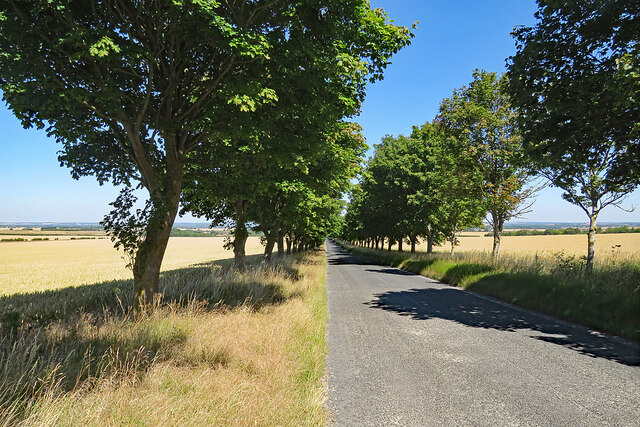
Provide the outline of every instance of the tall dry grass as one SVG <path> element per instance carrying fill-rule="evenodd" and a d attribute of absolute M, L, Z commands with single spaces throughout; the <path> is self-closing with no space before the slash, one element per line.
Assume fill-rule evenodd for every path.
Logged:
<path fill-rule="evenodd" d="M 14 313 L 3 324 L 0 346 L 0 413 L 1 425 L 212 425 L 319 425 L 324 423 L 324 389 L 322 385 L 325 345 L 326 306 L 323 279 L 326 269 L 323 253 L 316 252 L 285 259 L 267 267 L 255 263 L 242 275 L 217 263 L 165 273 L 160 281 L 165 295 L 152 310 L 135 316 L 129 310 L 131 295 L 121 290 L 121 281 L 41 294 L 0 297 L 0 312 Z M 68 301 L 62 311 L 55 307 L 63 301 Z M 40 312 L 57 314 L 38 317 Z"/>

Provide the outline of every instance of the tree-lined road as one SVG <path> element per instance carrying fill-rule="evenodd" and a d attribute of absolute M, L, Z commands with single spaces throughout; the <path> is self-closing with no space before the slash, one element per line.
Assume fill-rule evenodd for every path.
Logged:
<path fill-rule="evenodd" d="M 373 265 L 344 251 L 332 242 L 327 242 L 329 266 L 327 280 L 329 315 L 328 344 L 329 348 L 328 365 L 329 407 L 331 420 L 339 425 L 599 425 L 640 425 L 640 346 L 628 342 L 599 335 L 583 328 L 517 308 L 390 267 Z"/>

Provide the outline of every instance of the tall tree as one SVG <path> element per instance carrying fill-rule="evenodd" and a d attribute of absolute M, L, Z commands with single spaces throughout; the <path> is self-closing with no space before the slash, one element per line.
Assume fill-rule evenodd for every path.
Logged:
<path fill-rule="evenodd" d="M 540 188 L 535 186 L 528 187 L 527 183 L 531 181 L 525 166 L 526 161 L 523 157 L 521 137 L 516 125 L 517 113 L 510 103 L 505 90 L 508 82 L 506 76 L 482 70 L 474 70 L 473 80 L 469 85 L 455 91 L 452 97 L 444 100 L 440 108 L 439 121 L 455 139 L 459 146 L 458 166 L 463 166 L 475 171 L 477 179 L 471 182 L 478 183 L 484 206 L 487 211 L 487 218 L 493 229 L 493 254 L 494 260 L 498 258 L 503 227 L 506 221 L 528 212 L 532 204 L 530 198 Z"/>
<path fill-rule="evenodd" d="M 158 290 L 159 271 L 177 210 L 188 153 L 225 138 L 244 135 L 242 125 L 251 113 L 277 101 L 278 95 L 270 85 L 277 76 L 267 74 L 278 64 L 290 72 L 281 75 L 302 77 L 310 89 L 325 88 L 348 115 L 358 111 L 367 81 L 379 79 L 392 54 L 407 44 L 412 36 L 408 29 L 392 25 L 383 11 L 370 9 L 368 1 L 263 0 L 226 2 L 109 0 L 97 3 L 74 0 L 1 0 L 0 5 L 0 86 L 5 100 L 24 126 L 44 128 L 62 144 L 60 162 L 72 169 L 72 176 L 95 175 L 99 182 L 145 187 L 149 193 L 147 207 L 140 215 L 130 215 L 131 193 L 125 190 L 103 223 L 132 255 L 136 305 L 147 302 Z"/>
<path fill-rule="evenodd" d="M 451 255 L 453 255 L 458 244 L 458 236 L 461 231 L 469 227 L 482 226 L 482 217 L 486 212 L 482 199 L 480 175 L 476 169 L 469 166 L 468 153 L 461 146 L 457 133 L 451 131 L 436 120 L 436 134 L 429 140 L 434 158 L 432 176 L 433 182 L 432 186 L 433 196 L 437 203 L 437 210 L 433 217 L 433 227 L 444 235 L 445 240 L 451 244 Z"/>
<path fill-rule="evenodd" d="M 509 90 L 512 104 L 520 111 L 519 121 L 524 146 L 535 168 L 555 186 L 564 190 L 563 198 L 581 208 L 589 216 L 587 271 L 593 270 L 597 216 L 608 205 L 620 206 L 623 199 L 640 184 L 640 46 L 640 8 L 635 0 L 586 0 L 577 2 L 566 0 L 539 0 L 536 26 L 518 28 L 513 32 L 517 42 L 517 54 L 509 59 Z"/>

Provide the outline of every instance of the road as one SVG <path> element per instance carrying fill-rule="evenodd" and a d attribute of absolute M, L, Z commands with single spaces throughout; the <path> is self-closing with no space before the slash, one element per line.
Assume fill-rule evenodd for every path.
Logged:
<path fill-rule="evenodd" d="M 399 425 L 403 426 L 460 425 L 514 426 L 521 425 L 552 426 L 570 425 L 591 426 L 640 426 L 640 346 L 592 332 L 584 328 L 518 308 L 426 278 L 388 267 L 372 265 L 343 251 L 335 244 L 327 242 L 328 261 L 327 288 L 329 316 L 328 335 L 328 378 L 330 420 L 338 426 L 366 426 Z"/>

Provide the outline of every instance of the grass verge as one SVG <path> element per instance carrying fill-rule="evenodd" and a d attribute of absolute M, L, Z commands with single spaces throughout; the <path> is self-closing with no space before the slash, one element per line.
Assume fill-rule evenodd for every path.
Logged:
<path fill-rule="evenodd" d="M 439 253 L 430 254 L 377 250 L 354 246 L 339 242 L 345 249 L 379 263 L 396 267 L 450 284 L 494 297 L 504 301 L 632 340 L 640 342 L 640 256 L 636 254 L 614 254 L 597 259 L 593 274 L 585 273 L 583 259 L 559 253 L 552 255 L 528 254 L 503 254 L 498 262 L 494 263 L 489 252 L 467 252 L 454 255 Z"/>
<path fill-rule="evenodd" d="M 5 313 L 0 338 L 0 425 L 204 425 L 324 425 L 325 390 L 322 384 L 325 354 L 326 305 L 324 283 L 326 264 L 324 252 L 316 251 L 289 257 L 265 267 L 255 261 L 245 274 L 234 273 L 223 261 L 162 274 L 161 282 L 165 297 L 153 310 L 141 315 L 134 315 L 128 310 L 130 281 L 119 281 L 41 293 L 0 297 L 0 313 Z"/>

